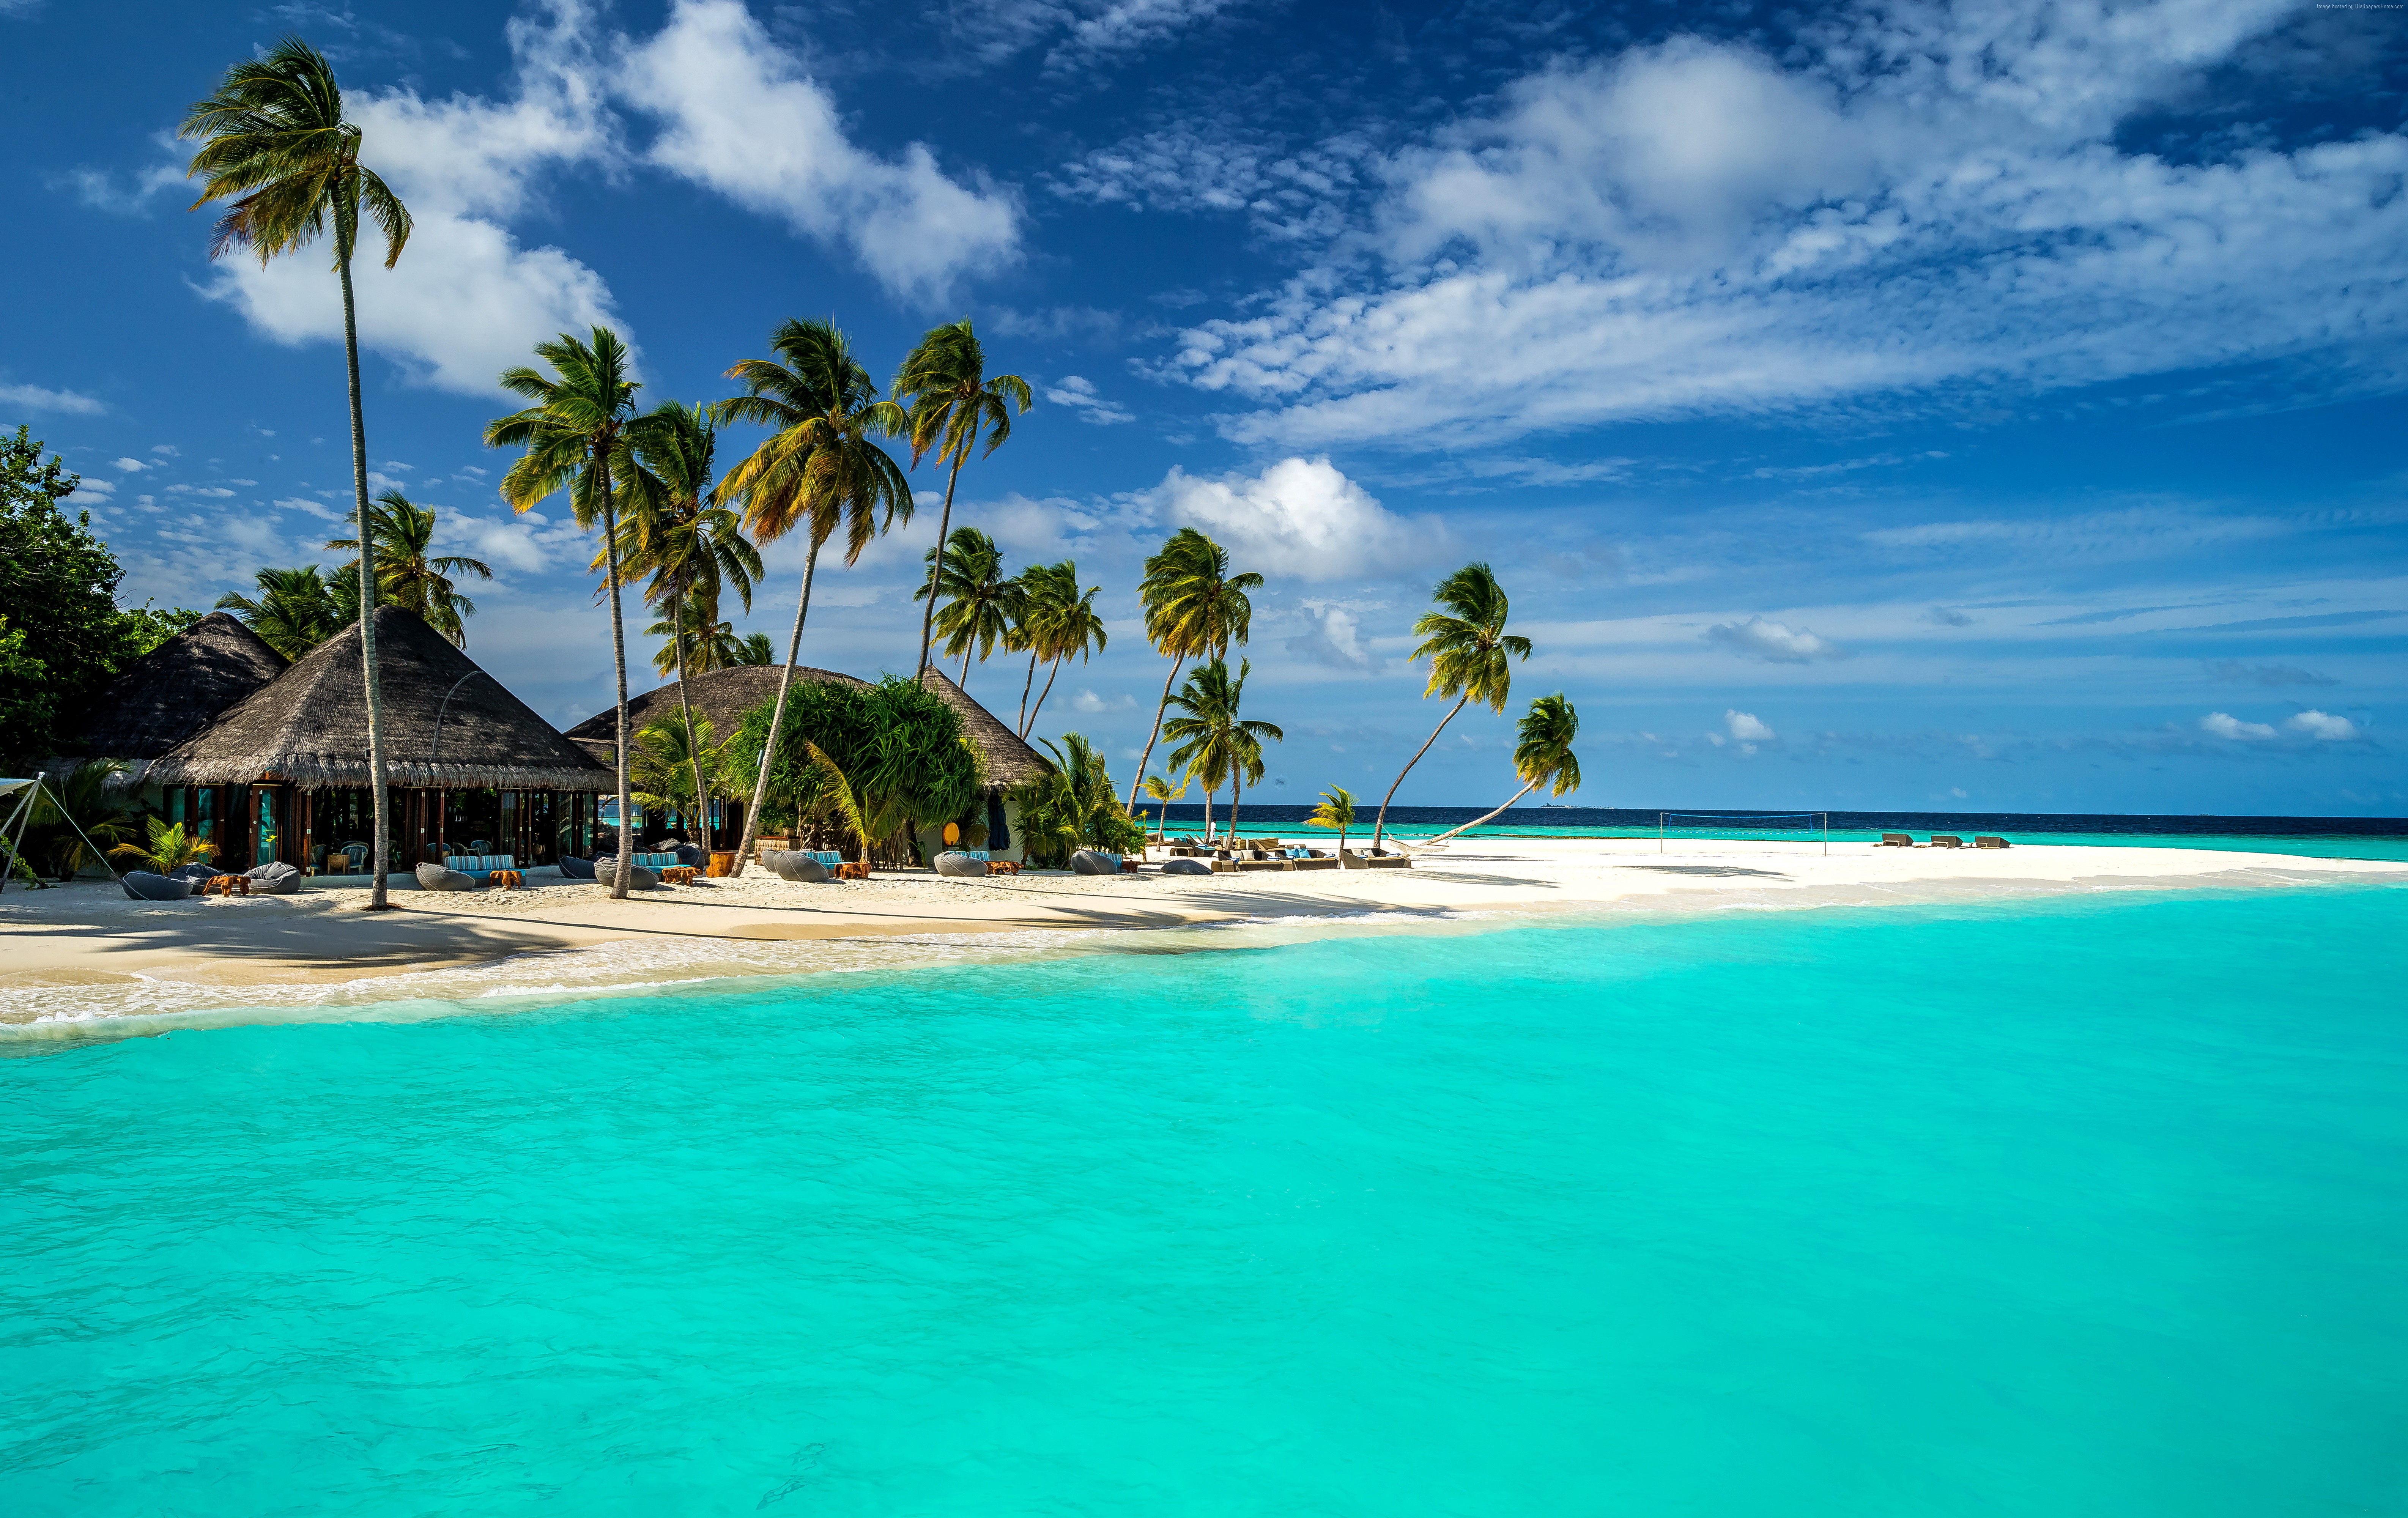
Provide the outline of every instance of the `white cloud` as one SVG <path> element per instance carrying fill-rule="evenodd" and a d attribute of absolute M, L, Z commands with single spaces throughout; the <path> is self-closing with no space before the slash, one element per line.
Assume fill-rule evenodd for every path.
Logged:
<path fill-rule="evenodd" d="M 114 466 L 126 473 L 135 473 L 157 466 L 147 462 L 129 457 L 120 457 L 114 461 Z"/>
<path fill-rule="evenodd" d="M 27 410 L 88 415 L 102 414 L 107 408 L 101 401 L 71 391 L 54 390 L 28 384 L 0 384 L 0 406 L 19 408 Z"/>
<path fill-rule="evenodd" d="M 1784 623 L 1754 615 L 1742 623 L 1711 625 L 1705 636 L 1709 641 L 1721 644 L 1743 655 L 1769 662 L 1802 664 L 1821 660 L 1835 660 L 1849 657 L 1849 652 L 1804 627 L 1791 628 Z"/>
<path fill-rule="evenodd" d="M 1361 644 L 1359 621 L 1355 611 L 1335 605 L 1318 605 L 1309 602 L 1302 608 L 1309 623 L 1308 631 L 1286 639 L 1284 646 L 1287 652 L 1335 668 L 1356 670 L 1370 668 L 1373 655 Z"/>
<path fill-rule="evenodd" d="M 1041 388 L 1040 393 L 1046 401 L 1071 408 L 1084 422 L 1105 425 L 1134 421 L 1133 414 L 1117 403 L 1102 398 L 1092 382 L 1080 376 L 1072 375 L 1064 378 L 1058 385 Z"/>
<path fill-rule="evenodd" d="M 2302 710 L 2286 721 L 2286 726 L 2319 740 L 2341 741 L 2354 741 L 2361 736 L 2356 724 L 2347 718 L 2311 709 Z"/>
<path fill-rule="evenodd" d="M 1115 698 L 1106 697 L 1089 688 L 1082 687 L 1070 702 L 1074 709 L 1084 713 L 1095 714 L 1134 709 L 1136 704 L 1134 696 L 1125 694 Z"/>
<path fill-rule="evenodd" d="M 666 127 L 648 153 L 650 161 L 765 214 L 778 215 L 816 242 L 849 247 L 868 272 L 891 291 L 926 301 L 943 297 L 962 275 L 1012 262 L 1019 253 L 1019 211 L 1010 193 L 980 183 L 970 188 L 943 175 L 926 146 L 913 142 L 896 161 L 868 153 L 849 140 L 834 99 L 736 0 L 678 0 L 663 31 L 626 54 L 624 87 L 629 98 L 662 118 Z"/>
<path fill-rule="evenodd" d="M 1395 516 L 1326 458 L 1291 457 L 1270 465 L 1257 475 L 1192 476 L 1174 465 L 1159 486 L 1119 498 L 1144 509 L 1154 523 L 1172 528 L 1192 525 L 1225 543 L 1238 560 L 1237 569 L 1275 570 L 1283 576 L 1322 581 L 1411 566 L 1447 551 L 1443 528 L 1435 519 Z"/>
<path fill-rule="evenodd" d="M 1773 740 L 1777 736 L 1775 731 L 1754 715 L 1732 709 L 1726 711 L 1725 723 L 1731 738 L 1746 742 L 1762 742 Z"/>
<path fill-rule="evenodd" d="M 164 444 L 153 445 L 150 451 L 154 455 L 164 457 L 175 457 L 179 456 L 179 450 L 173 445 Z"/>
<path fill-rule="evenodd" d="M 2201 718 L 2199 726 L 2212 735 L 2229 739 L 2252 741 L 2272 739 L 2277 736 L 2275 728 L 2266 723 L 2244 722 L 2224 712 L 2217 711 Z"/>
<path fill-rule="evenodd" d="M 104 478 L 90 476 L 79 476 L 80 482 L 77 490 L 64 498 L 67 503 L 87 506 L 104 504 L 109 501 L 117 488 L 116 483 Z"/>

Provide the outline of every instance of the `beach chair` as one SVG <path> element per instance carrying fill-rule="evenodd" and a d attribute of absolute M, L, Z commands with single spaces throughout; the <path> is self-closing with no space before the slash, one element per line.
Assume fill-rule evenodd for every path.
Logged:
<path fill-rule="evenodd" d="M 1889 832 L 1882 833 L 1879 846 L 1912 848 L 1915 845 L 1912 834 Z"/>
<path fill-rule="evenodd" d="M 1974 840 L 1974 846 L 1978 849 L 2006 849 L 2010 847 L 2008 841 L 2002 838 L 1995 836 L 1977 836 Z"/>
<path fill-rule="evenodd" d="M 1931 847 L 1955 849 L 1965 847 L 1960 836 L 1933 834 L 1930 840 Z"/>

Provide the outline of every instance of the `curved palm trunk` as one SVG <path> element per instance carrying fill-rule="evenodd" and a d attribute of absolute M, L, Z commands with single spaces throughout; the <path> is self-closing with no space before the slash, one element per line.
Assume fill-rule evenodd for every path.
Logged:
<path fill-rule="evenodd" d="M 368 755 L 374 822 L 369 910 L 389 909 L 387 872 L 391 862 L 392 830 L 384 749 L 380 680 L 373 612 L 377 606 L 361 380 L 359 370 L 354 295 L 351 271 L 351 236 L 344 235 L 337 263 L 343 304 L 345 342 L 360 560 L 360 622 L 364 682 L 367 717 Z"/>
<path fill-rule="evenodd" d="M 1203 793 L 1204 823 L 1203 834 L 1203 842 L 1205 846 L 1211 846 L 1213 839 L 1212 792 L 1210 788 Z"/>
<path fill-rule="evenodd" d="M 1235 843 L 1238 831 L 1238 820 L 1242 793 L 1242 782 L 1233 774 L 1232 779 L 1233 795 L 1227 819 L 1230 839 Z"/>
<path fill-rule="evenodd" d="M 673 598 L 671 607 L 672 646 L 676 656 L 679 694 L 696 800 L 698 821 L 703 835 L 702 847 L 708 852 L 711 845 L 709 809 L 692 712 L 686 686 L 687 671 L 683 617 L 684 596 L 681 593 Z"/>
<path fill-rule="evenodd" d="M 966 692 L 967 674 L 971 656 L 971 652 L 970 648 L 966 648 L 963 657 L 961 674 L 955 683 Z M 933 594 L 931 598 L 933 604 Z"/>
<path fill-rule="evenodd" d="M 1025 740 L 1029 731 L 1031 731 L 1058 675 L 1061 660 L 1057 657 L 1050 666 L 1048 683 L 1039 695 L 1036 704 L 1029 712 L 1021 735 Z M 1136 793 L 1132 792 L 1132 805 Z"/>
<path fill-rule="evenodd" d="M 731 878 L 740 878 L 752 858 L 758 834 L 771 766 L 807 616 L 820 540 L 815 532 L 809 549 L 796 615 L 792 631 L 787 657 L 781 674 L 771 723 L 765 738 L 760 764 Z"/>
<path fill-rule="evenodd" d="M 607 450 L 599 459 L 605 522 L 605 536 L 616 695 L 617 735 L 616 756 L 616 781 L 619 827 L 617 866 L 611 890 L 611 899 L 624 900 L 628 895 L 632 876 L 632 857 L 635 851 L 629 777 L 629 721 L 626 667 L 614 501 Z"/>
<path fill-rule="evenodd" d="M 1488 813 L 1426 840 L 1426 844 L 1441 843 L 1469 829 L 1485 823 L 1512 808 L 1532 790 L 1541 783 L 1545 776 L 1531 780 L 1505 803 Z"/>
<path fill-rule="evenodd" d="M 950 513 L 959 472 L 967 455 L 967 448 L 953 459 L 940 515 L 939 534 L 937 544 L 937 557 L 931 571 L 927 607 L 924 613 L 923 637 L 917 668 L 928 668 L 936 594 L 936 582 L 941 572 L 944 551 L 949 534 Z"/>
<path fill-rule="evenodd" d="M 1133 809 L 1152 751 L 1157 741 L 1171 689 L 1186 655 L 1182 653 L 1174 659 L 1158 701 L 1156 718 L 1135 771 L 1128 805 Z M 1209 793 L 1206 801 L 1209 831 Z"/>
<path fill-rule="evenodd" d="M 1426 752 L 1445 727 L 1468 702 L 1469 694 L 1468 690 L 1442 720 L 1400 773 L 1384 798 L 1376 821 L 1372 852 L 1379 853 L 1383 836 L 1385 814 L 1403 779 Z"/>
<path fill-rule="evenodd" d="M 1027 676 L 1025 680 L 1017 728 L 1018 733 L 1025 739 L 1031 720 L 1028 709 L 1028 700 L 1033 682 L 1034 672 L 1039 660 L 1039 654 L 1033 649 Z"/>

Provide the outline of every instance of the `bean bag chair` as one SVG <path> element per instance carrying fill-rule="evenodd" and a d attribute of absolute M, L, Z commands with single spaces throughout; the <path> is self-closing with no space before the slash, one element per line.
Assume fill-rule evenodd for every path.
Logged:
<path fill-rule="evenodd" d="M 425 863 L 416 866 L 415 876 L 422 888 L 435 892 L 466 892 L 475 890 L 478 882 L 473 876 L 439 865 Z"/>
<path fill-rule="evenodd" d="M 679 866 L 698 868 L 704 867 L 707 862 L 705 852 L 701 847 L 689 843 L 681 843 L 672 846 L 669 852 L 675 853 Z"/>
<path fill-rule="evenodd" d="M 645 866 L 628 865 L 627 869 L 628 889 L 633 890 L 653 889 L 659 885 L 659 876 Z M 599 883 L 615 886 L 617 882 L 619 865 L 616 856 L 602 856 L 594 862 L 596 879 Z"/>
<path fill-rule="evenodd" d="M 127 897 L 136 900 L 165 901 L 187 899 L 194 890 L 194 881 L 179 876 L 163 876 L 150 872 L 131 871 L 121 877 L 121 883 Z"/>
<path fill-rule="evenodd" d="M 1085 875 L 1117 875 L 1120 871 L 1119 860 L 1113 856 L 1095 850 L 1080 850 L 1073 853 L 1070 860 L 1070 866 L 1075 873 Z"/>
<path fill-rule="evenodd" d="M 832 877 L 829 868 L 806 851 L 767 851 L 762 855 L 768 868 L 782 880 L 796 883 L 824 883 Z"/>
<path fill-rule="evenodd" d="M 183 865 L 171 871 L 168 878 L 197 882 L 205 882 L 222 873 L 216 866 L 206 863 L 195 862 Z"/>
<path fill-rule="evenodd" d="M 251 895 L 281 895 L 296 893 L 302 877 L 298 867 L 289 863 L 272 862 L 257 866 L 247 872 L 251 884 L 249 888 Z"/>
<path fill-rule="evenodd" d="M 939 876 L 960 878 L 979 878 L 988 874 L 988 862 L 959 852 L 944 852 L 938 854 L 934 861 L 935 869 Z"/>
<path fill-rule="evenodd" d="M 1168 875 L 1187 875 L 1209 876 L 1214 872 L 1207 861 L 1193 857 L 1174 857 L 1165 862 L 1160 867 L 1162 873 Z"/>
<path fill-rule="evenodd" d="M 596 867 L 594 861 L 571 856 L 560 856 L 555 865 L 564 878 L 573 880 L 592 880 L 596 878 Z"/>

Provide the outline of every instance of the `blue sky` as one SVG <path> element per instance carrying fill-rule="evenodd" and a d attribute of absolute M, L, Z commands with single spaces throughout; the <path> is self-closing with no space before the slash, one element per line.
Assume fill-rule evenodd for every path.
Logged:
<path fill-rule="evenodd" d="M 1539 655 L 1515 672 L 1516 699 L 1562 689 L 1583 712 L 1586 805 L 2398 815 L 2408 807 L 2408 10 L 2212 0 L 1863 6 L 1265 5 L 1228 0 L 1010 0 L 983 7 L 593 4 L 115 7 L 0 0 L 8 53 L 9 337 L 0 348 L 0 422 L 28 422 L 76 466 L 137 598 L 204 607 L 262 566 L 328 560 L 347 461 L 334 281 L 321 258 L 213 265 L 168 133 L 227 63 L 295 29 L 337 61 L 366 149 L 419 220 L 398 270 L 359 273 L 372 458 L 499 575 L 478 592 L 469 652 L 564 726 L 608 703 L 608 637 L 573 527 L 502 506 L 480 425 L 507 408 L 491 380 L 548 334 L 607 320 L 638 345 L 649 399 L 710 400 L 785 316 L 833 316 L 882 375 L 927 325 L 966 315 L 1041 398 L 1003 451 L 967 469 L 957 519 L 993 531 L 1017 564 L 1074 554 L 1111 621 L 1110 652 L 1064 674 L 1039 731 L 1084 730 L 1128 766 L 1164 674 L 1136 623 L 1138 561 L 1175 525 L 1202 526 L 1270 582 L 1256 599 L 1249 711 L 1284 726 L 1263 796 L 1296 801 L 1334 783 L 1377 795 L 1440 713 L 1403 658 L 1432 582 L 1469 558 L 1494 565 Z M 921 473 L 926 514 L 820 585 L 803 662 L 868 674 L 910 666 L 917 625 L 907 594 L 942 481 Z M 1441 805 L 1502 799 L 1512 714 L 1462 717 L 1400 796 Z M 800 554 L 782 544 L 746 627 L 785 636 Z M 1023 671 L 999 655 L 968 687 L 1010 719 Z"/>

